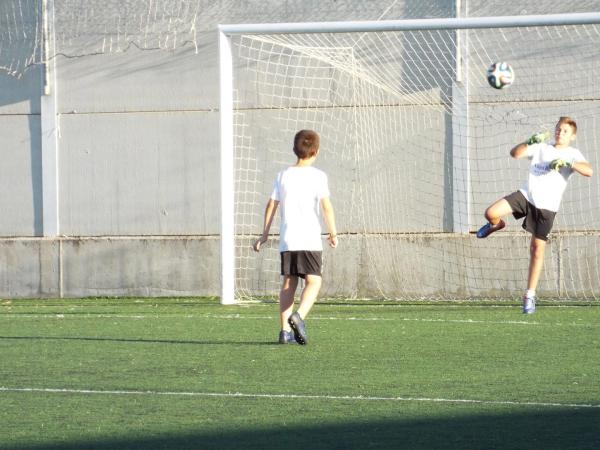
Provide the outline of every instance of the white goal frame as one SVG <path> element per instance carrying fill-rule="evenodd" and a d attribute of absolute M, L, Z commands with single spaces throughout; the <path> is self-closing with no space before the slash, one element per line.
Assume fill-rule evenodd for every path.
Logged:
<path fill-rule="evenodd" d="M 531 27 L 600 24 L 600 12 L 586 13 L 462 18 L 334 22 L 243 24 L 221 25 L 218 28 L 219 40 L 220 90 L 220 101 L 221 221 L 221 304 L 235 304 L 235 238 L 234 209 L 234 137 L 233 69 L 231 39 L 233 35 L 251 34 L 335 33 L 358 32 L 432 30 L 455 29 L 459 30 L 485 28 Z M 461 167 L 460 169 L 467 182 L 468 167 Z M 461 111 L 461 119 L 468 119 L 468 111 Z M 455 228 L 454 232 L 465 232 Z"/>

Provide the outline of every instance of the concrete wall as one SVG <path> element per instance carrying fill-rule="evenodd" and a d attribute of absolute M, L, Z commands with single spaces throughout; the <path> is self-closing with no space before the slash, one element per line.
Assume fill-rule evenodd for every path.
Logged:
<path fill-rule="evenodd" d="M 200 2 L 196 50 L 191 45 L 169 51 L 148 51 L 133 47 L 126 52 L 56 58 L 59 167 L 59 237 L 44 237 L 42 189 L 40 102 L 42 89 L 40 65 L 28 69 L 19 79 L 0 72 L 0 181 L 4 195 L 0 196 L 0 297 L 72 297 L 106 295 L 219 295 L 219 196 L 218 61 L 216 25 L 220 23 L 350 20 L 451 17 L 455 14 L 454 0 L 357 1 L 353 0 L 253 0 L 245 2 Z M 445 275 L 432 267 L 417 271 L 410 261 L 389 261 L 389 272 L 371 273 L 367 248 L 377 256 L 377 246 L 398 245 L 397 253 L 421 252 L 429 245 L 446 248 L 447 267 L 465 264 L 465 253 L 457 250 L 464 236 L 428 236 L 426 246 L 410 237 L 398 237 L 394 242 L 355 237 L 354 211 L 339 207 L 339 220 L 350 237 L 336 253 L 326 253 L 326 277 L 344 281 L 324 286 L 324 295 L 380 296 L 380 288 L 410 296 L 424 286 L 427 294 L 462 295 L 453 279 L 460 279 L 460 274 Z M 448 197 L 443 186 L 428 185 L 416 186 L 413 201 L 430 197 L 430 208 L 440 213 L 431 216 L 425 229 L 407 231 L 437 231 L 449 228 Z M 514 5 L 505 2 L 469 1 L 469 15 L 483 16 L 501 14 L 535 14 L 551 12 L 538 2 Z M 411 221 L 391 202 L 383 222 L 410 228 Z M 355 198 L 349 186 L 337 183 L 334 193 L 338 205 L 350 205 Z M 381 172 L 401 163 L 385 153 L 368 170 Z M 553 12 L 584 11 L 594 9 L 586 1 L 577 1 L 568 5 L 555 5 Z M 440 123 L 440 134 L 431 140 L 444 146 L 449 132 L 444 114 L 431 119 Z M 474 189 L 484 197 L 473 199 L 479 209 L 490 200 L 484 181 L 475 179 Z M 519 290 L 520 286 L 494 286 L 492 281 L 473 294 L 496 295 L 500 289 Z M 339 167 L 340 160 L 323 156 L 323 168 L 329 172 Z M 266 111 L 250 111 L 264 123 L 272 120 Z M 260 107 L 260 99 L 245 99 L 250 109 Z M 277 276 L 257 282 L 276 287 Z M 448 175 L 443 164 L 438 166 L 437 179 Z M 499 136 L 496 146 L 503 145 L 514 136 Z M 527 247 L 518 233 L 515 250 Z M 482 103 L 488 100 L 486 92 L 474 93 Z M 251 223 L 245 233 L 256 233 L 256 223 Z M 562 279 L 558 270 L 548 280 Z M 479 223 L 478 211 L 468 220 Z M 549 281 L 547 291 L 554 292 L 554 281 Z M 547 115 L 558 115 L 559 105 Z M 343 133 L 341 126 L 328 134 Z M 590 129 L 596 126 L 591 121 L 583 126 Z M 506 179 L 505 186 L 514 185 L 513 179 Z M 59 50 L 69 53 L 69 43 Z M 581 196 L 576 189 L 567 195 Z M 548 264 L 549 270 L 560 265 Z M 441 192 L 427 192 L 440 187 Z M 402 115 L 419 113 L 402 111 Z"/>
<path fill-rule="evenodd" d="M 0 282 L 3 289 L 2 296 L 7 298 L 114 296 L 180 296 L 193 295 L 206 296 L 217 295 L 219 291 L 219 280 L 214 267 L 219 258 L 218 237 L 200 237 L 186 236 L 170 237 L 153 237 L 8 238 L 0 240 Z"/>
<path fill-rule="evenodd" d="M 215 267 L 219 260 L 219 240 L 217 236 L 197 237 L 192 236 L 166 237 L 146 237 L 6 238 L 0 240 L 0 284 L 5 298 L 116 296 L 214 296 L 219 294 L 219 277 Z M 481 265 L 481 261 L 489 261 L 490 250 L 482 240 L 473 242 L 473 237 L 454 234 L 421 234 L 399 237 L 376 238 L 372 236 L 352 235 L 344 237 L 343 244 L 336 250 L 324 249 L 324 276 L 322 296 L 366 298 L 385 298 L 391 291 L 395 298 L 427 298 L 462 299 L 470 297 L 493 298 L 506 298 L 522 290 L 527 271 L 529 235 L 508 232 L 494 238 L 502 241 L 503 252 L 494 253 L 494 263 Z M 600 244 L 598 236 L 565 236 L 558 234 L 549 244 L 539 291 L 549 298 L 565 298 L 569 292 L 576 292 L 575 298 L 594 299 L 600 287 L 600 279 L 590 276 L 588 268 L 598 266 L 598 255 L 594 250 Z M 271 297 L 278 290 L 277 264 L 265 253 L 258 258 L 263 269 L 250 287 L 252 292 L 260 292 Z M 394 255 L 404 255 L 375 268 L 370 254 L 395 246 Z M 505 270 L 522 274 L 522 278 L 502 279 L 501 273 Z M 430 253 L 437 255 L 437 264 L 428 263 L 433 258 L 425 258 Z M 466 282 L 467 278 L 478 283 Z"/>

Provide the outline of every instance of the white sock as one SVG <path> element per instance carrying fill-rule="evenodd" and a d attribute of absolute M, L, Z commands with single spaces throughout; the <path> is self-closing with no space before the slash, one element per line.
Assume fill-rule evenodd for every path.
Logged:
<path fill-rule="evenodd" d="M 525 294 L 526 299 L 527 298 L 531 298 L 535 297 L 535 290 L 532 290 L 528 289 Z"/>

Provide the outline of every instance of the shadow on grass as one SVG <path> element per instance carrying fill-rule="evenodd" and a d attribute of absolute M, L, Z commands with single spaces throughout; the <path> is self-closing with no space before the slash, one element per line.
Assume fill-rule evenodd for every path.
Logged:
<path fill-rule="evenodd" d="M 12 449 L 31 450 L 65 450 L 86 449 L 109 450 L 136 449 L 363 449 L 371 448 L 380 449 L 506 449 L 600 449 L 600 408 L 558 408 L 551 411 L 532 410 L 508 414 L 465 416 L 424 420 L 386 420 L 363 422 L 357 421 L 333 425 L 314 425 L 298 426 L 282 424 L 281 428 L 240 429 L 227 431 L 228 423 L 223 423 L 223 432 L 168 433 L 147 437 L 120 439 L 81 440 L 67 443 L 12 447 Z"/>

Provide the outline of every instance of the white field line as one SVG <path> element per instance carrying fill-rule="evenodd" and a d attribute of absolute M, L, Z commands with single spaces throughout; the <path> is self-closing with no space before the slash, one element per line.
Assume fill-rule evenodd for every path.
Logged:
<path fill-rule="evenodd" d="M 1 386 L 0 392 L 41 393 L 60 394 L 93 395 L 138 396 L 171 396 L 217 398 L 243 398 L 266 399 L 301 400 L 350 401 L 387 402 L 413 402 L 436 403 L 476 404 L 485 405 L 501 405 L 531 407 L 592 408 L 600 408 L 600 404 L 559 403 L 555 402 L 528 402 L 493 400 L 461 399 L 454 399 L 419 397 L 402 397 L 331 395 L 293 394 L 246 393 L 236 392 L 201 392 L 163 391 L 111 390 L 78 389 L 64 388 L 14 388 Z"/>
<path fill-rule="evenodd" d="M 110 319 L 162 319 L 166 318 L 203 319 L 244 320 L 277 320 L 278 316 L 258 315 L 224 314 L 157 314 L 153 315 L 127 314 L 80 314 L 76 313 L 38 314 L 34 313 L 0 314 L 0 320 L 5 319 L 11 320 L 22 318 L 48 319 L 52 320 L 61 319 L 95 319 L 99 318 Z M 345 317 L 321 316 L 313 315 L 308 320 L 337 321 L 378 322 L 409 322 L 442 323 L 473 324 L 506 325 L 553 326 L 600 327 L 600 323 L 552 322 L 542 322 L 519 320 L 510 320 L 500 321 L 465 319 L 410 318 L 368 317 Z"/>
<path fill-rule="evenodd" d="M 396 302 L 369 304 L 369 300 L 365 300 L 364 303 L 338 303 L 317 303 L 320 307 L 327 308 L 336 308 L 341 307 L 349 309 L 355 308 L 388 309 L 412 309 L 416 307 L 420 309 L 433 309 L 441 307 L 445 309 L 463 309 L 467 307 L 493 309 L 504 309 L 517 308 L 521 306 L 521 301 L 504 302 L 505 304 L 494 303 L 490 304 L 483 303 L 472 305 L 467 302 L 461 301 L 455 301 L 454 304 L 447 303 L 443 304 L 433 303 L 418 304 L 415 302 L 408 303 Z M 218 306 L 222 308 L 238 307 L 247 309 L 254 308 L 272 308 L 278 304 L 276 300 L 267 302 L 261 301 L 241 301 L 234 305 Z M 547 300 L 542 306 L 555 309 L 564 309 L 579 308 L 591 306 L 598 306 L 600 303 L 595 300 L 588 300 L 589 304 L 569 304 L 559 303 L 559 301 Z M 6 300 L 0 299 L 0 306 L 6 306 L 12 308 L 27 308 L 32 307 L 24 303 L 14 303 L 10 300 Z M 194 306 L 198 304 L 194 302 L 181 302 L 181 303 L 166 305 L 175 307 L 180 306 Z M 38 309 L 47 309 L 56 308 L 58 305 L 48 304 L 39 304 L 35 306 Z M 156 305 L 156 302 L 135 301 L 133 305 L 137 306 L 141 305 L 148 306 Z M 79 304 L 70 306 L 75 309 L 84 309 L 90 306 Z M 99 307 L 111 307 L 120 306 L 117 304 L 110 304 L 106 305 L 95 305 Z"/>

